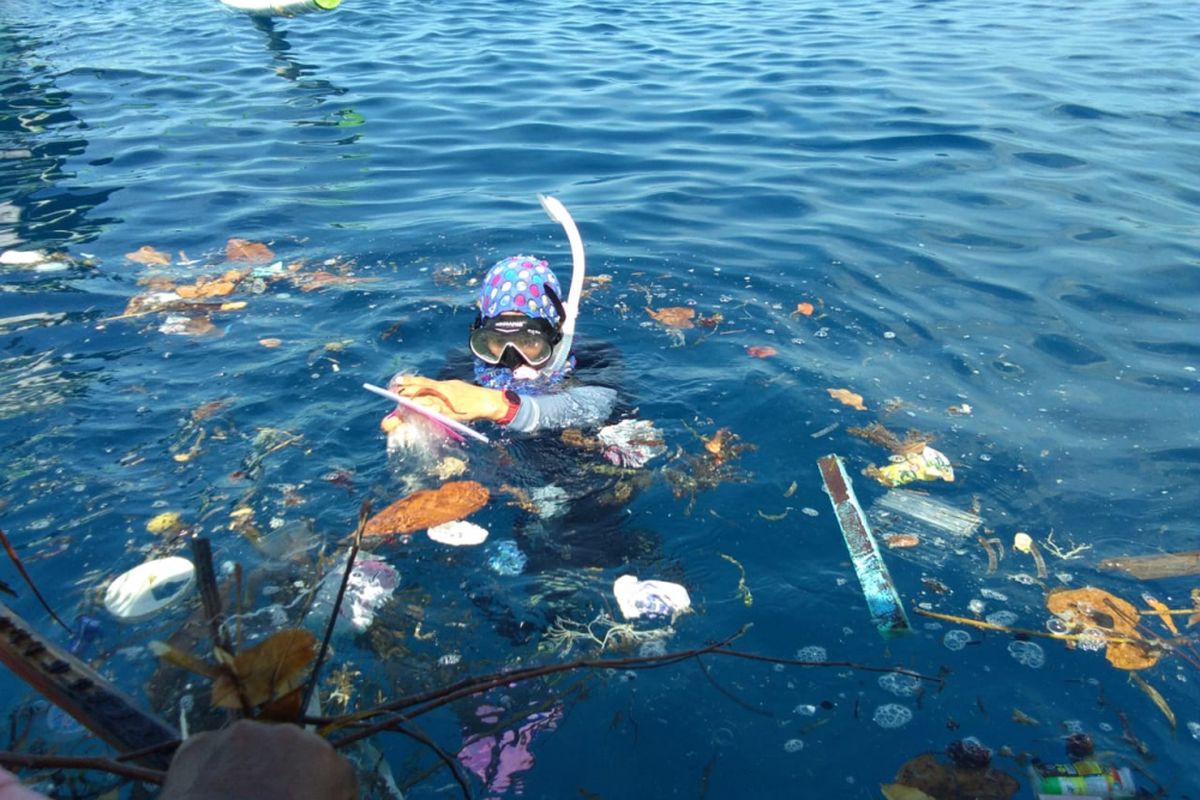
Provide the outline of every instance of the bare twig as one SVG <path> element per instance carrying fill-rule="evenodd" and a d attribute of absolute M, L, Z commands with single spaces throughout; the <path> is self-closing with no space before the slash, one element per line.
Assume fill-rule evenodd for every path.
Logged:
<path fill-rule="evenodd" d="M 313 666 L 309 682 L 304 694 L 301 710 L 307 709 L 313 694 L 319 684 L 319 675 L 333 633 L 340 609 L 355 563 L 356 558 L 370 514 L 372 505 L 371 500 L 367 498 L 359 509 L 358 522 L 347 558 L 345 570 L 329 617 L 321 646 Z"/>
<path fill-rule="evenodd" d="M 165 772 L 122 763 L 112 759 L 92 757 L 75 757 L 22 753 L 7 751 L 0 751 L 0 765 L 7 767 L 51 768 L 63 768 L 101 771 L 138 781 L 162 785 L 165 779 Z"/>
<path fill-rule="evenodd" d="M 62 620 L 44 598 L 21 561 L 4 532 L 0 529 L 0 541 L 9 557 L 26 583 L 32 591 L 42 606 L 47 612 L 70 636 L 74 636 L 74 630 Z"/>

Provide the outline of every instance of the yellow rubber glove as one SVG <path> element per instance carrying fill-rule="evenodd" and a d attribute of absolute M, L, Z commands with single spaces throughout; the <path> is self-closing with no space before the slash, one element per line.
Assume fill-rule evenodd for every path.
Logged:
<path fill-rule="evenodd" d="M 494 421 L 502 419 L 508 411 L 508 404 L 500 390 L 477 386 L 460 380 L 438 380 L 406 375 L 391 383 L 392 390 L 417 403 L 459 421 L 467 422 L 482 419 Z"/>

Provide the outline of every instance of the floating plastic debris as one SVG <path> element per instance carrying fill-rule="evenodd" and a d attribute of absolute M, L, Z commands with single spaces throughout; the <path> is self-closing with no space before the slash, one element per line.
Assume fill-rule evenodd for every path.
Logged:
<path fill-rule="evenodd" d="M 433 541 L 452 546 L 472 546 L 481 544 L 488 539 L 488 530 L 474 523 L 460 520 L 446 523 L 432 527 L 427 530 L 428 537 Z"/>
<path fill-rule="evenodd" d="M 809 704 L 799 704 L 793 710 L 794 713 L 800 716 L 813 716 L 816 712 L 817 706 Z"/>
<path fill-rule="evenodd" d="M 443 655 L 438 658 L 437 663 L 441 666 L 454 666 L 460 663 L 462 659 L 462 655 L 456 652 L 452 652 Z"/>
<path fill-rule="evenodd" d="M 363 632 L 372 624 L 376 610 L 392 596 L 400 581 L 398 572 L 384 560 L 366 552 L 359 552 L 349 578 L 339 612 L 338 627 L 350 627 L 354 632 Z M 312 609 L 322 620 L 329 612 L 319 610 L 332 608 L 345 571 L 344 557 L 337 568 L 331 570 L 323 579 Z"/>
<path fill-rule="evenodd" d="M 687 590 L 681 585 L 664 581 L 652 580 L 642 581 L 631 575 L 622 575 L 617 578 L 613 586 L 613 591 L 623 616 L 628 620 L 644 616 L 672 616 L 688 610 L 691 604 Z"/>
<path fill-rule="evenodd" d="M 1045 663 L 1045 654 L 1043 649 L 1038 643 L 1027 641 L 1013 641 L 1008 644 L 1008 652 L 1018 663 L 1033 669 L 1041 668 Z"/>
<path fill-rule="evenodd" d="M 630 468 L 639 468 L 655 457 L 666 451 L 663 433 L 649 421 L 625 419 L 618 423 L 601 428 L 596 436 L 604 446 L 603 455 L 611 463 L 618 466 Z"/>
<path fill-rule="evenodd" d="M 1009 599 L 1007 595 L 1001 592 L 987 588 L 980 588 L 980 595 L 985 598 L 1001 602 L 1005 602 Z"/>
<path fill-rule="evenodd" d="M 887 673 L 879 677 L 878 682 L 881 688 L 899 697 L 915 696 L 920 689 L 920 681 L 913 676 L 896 673 Z"/>
<path fill-rule="evenodd" d="M 950 482 L 954 482 L 954 472 L 949 459 L 939 451 L 926 445 L 920 452 L 900 456 L 900 460 L 880 468 L 868 468 L 867 473 L 886 486 L 895 487 L 915 481 L 931 481 L 940 479 Z"/>
<path fill-rule="evenodd" d="M 912 720 L 913 716 L 912 710 L 906 706 L 894 703 L 880 705 L 873 714 L 872 719 L 879 726 L 886 729 L 893 729 L 902 727 Z"/>
<path fill-rule="evenodd" d="M 804 744 L 803 740 L 797 738 L 793 738 L 788 740 L 784 743 L 783 748 L 786 752 L 791 753 L 799 752 L 804 749 Z"/>
<path fill-rule="evenodd" d="M 527 563 L 527 558 L 514 541 L 504 541 L 497 544 L 494 554 L 488 559 L 488 566 L 495 572 L 501 575 L 514 576 L 522 573 Z"/>
<path fill-rule="evenodd" d="M 173 556 L 144 563 L 120 575 L 110 583 L 105 593 L 104 606 L 114 617 L 123 622 L 134 622 L 146 619 L 175 603 L 187 594 L 195 584 L 195 570 L 191 561 L 183 557 Z"/>
<path fill-rule="evenodd" d="M 566 511 L 569 503 L 569 496 L 564 489 L 554 484 L 535 488 L 528 494 L 539 515 L 544 518 L 553 518 L 561 515 Z"/>
<path fill-rule="evenodd" d="M 794 657 L 798 660 L 817 663 L 827 661 L 828 657 L 826 648 L 818 645 L 810 645 L 797 650 Z"/>
<path fill-rule="evenodd" d="M 826 491 L 830 498 L 872 617 L 880 633 L 887 635 L 908 632 L 910 626 L 900 598 L 892 581 L 840 457 L 832 454 L 817 459 Z"/>
<path fill-rule="evenodd" d="M 975 514 L 965 511 L 910 490 L 892 489 L 882 496 L 871 506 L 871 519 L 879 529 L 897 524 L 917 522 L 924 530 L 931 526 L 942 532 L 958 537 L 965 537 L 974 533 L 982 523 L 982 518 Z"/>
<path fill-rule="evenodd" d="M 1188 722 L 1186 726 L 1189 732 L 1196 740 L 1200 741 L 1200 722 L 1196 722 Z"/>
<path fill-rule="evenodd" d="M 943 637 L 943 645 L 948 649 L 952 651 L 958 651 L 963 649 L 971 640 L 971 636 L 967 631 L 960 629 L 954 629 L 946 632 Z"/>

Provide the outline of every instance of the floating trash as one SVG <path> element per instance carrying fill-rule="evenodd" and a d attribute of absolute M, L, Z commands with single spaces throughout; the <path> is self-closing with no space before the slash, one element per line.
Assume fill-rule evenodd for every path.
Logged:
<path fill-rule="evenodd" d="M 1006 594 L 989 588 L 981 588 L 979 593 L 984 598 L 1002 602 L 1007 602 L 1009 598 Z"/>
<path fill-rule="evenodd" d="M 642 581 L 631 575 L 622 575 L 617 578 L 612 587 L 623 616 L 628 620 L 642 616 L 673 616 L 690 609 L 690 598 L 685 588 L 678 584 L 664 581 L 652 580 Z"/>
<path fill-rule="evenodd" d="M 1041 668 L 1045 663 L 1045 654 L 1043 649 L 1038 643 L 1027 641 L 1013 641 L 1008 644 L 1008 652 L 1018 663 L 1033 669 Z"/>
<path fill-rule="evenodd" d="M 991 624 L 1006 627 L 1011 627 L 1018 621 L 1019 615 L 1014 612 L 1007 610 L 1000 610 L 987 615 L 984 620 Z"/>
<path fill-rule="evenodd" d="M 880 705 L 873 714 L 872 719 L 879 726 L 886 729 L 893 729 L 902 727 L 912 720 L 913 716 L 912 710 L 906 706 L 894 703 Z"/>
<path fill-rule="evenodd" d="M 462 659 L 462 655 L 456 652 L 452 652 L 443 655 L 438 658 L 437 663 L 441 666 L 454 666 L 460 663 Z"/>
<path fill-rule="evenodd" d="M 869 467 L 866 473 L 886 486 L 895 487 L 915 481 L 929 481 L 941 479 L 950 482 L 954 482 L 954 472 L 949 459 L 939 451 L 926 445 L 920 452 L 897 456 L 899 460 L 881 468 Z"/>
<path fill-rule="evenodd" d="M 943 637 L 943 645 L 948 649 L 952 651 L 958 651 L 963 649 L 971 640 L 971 636 L 967 631 L 960 629 L 954 629 L 947 632 Z"/>
<path fill-rule="evenodd" d="M 795 706 L 792 713 L 794 713 L 800 716 L 813 716 L 816 712 L 817 706 L 809 704 L 802 704 Z"/>
<path fill-rule="evenodd" d="M 903 697 L 916 695 L 920 689 L 920 681 L 913 676 L 896 673 L 887 673 L 879 677 L 878 682 L 881 688 L 895 695 Z"/>
<path fill-rule="evenodd" d="M 446 523 L 429 528 L 426 532 L 431 540 L 452 546 L 472 546 L 482 544 L 488 537 L 488 531 L 477 524 L 465 521 L 455 521 Z"/>
<path fill-rule="evenodd" d="M 150 519 L 146 524 L 146 530 L 150 533 L 156 535 L 163 535 L 177 531 L 182 527 L 182 521 L 180 512 L 163 512 Z"/>
<path fill-rule="evenodd" d="M 895 489 L 885 493 L 871 505 L 871 520 L 880 529 L 903 522 L 916 523 L 920 529 L 935 528 L 944 533 L 962 538 L 973 534 L 982 522 L 982 518 L 977 515 L 954 507 L 919 493 L 908 490 Z"/>
<path fill-rule="evenodd" d="M 1200 741 L 1200 722 L 1193 722 L 1187 722 L 1187 729 L 1194 739 Z"/>
<path fill-rule="evenodd" d="M 615 465 L 628 468 L 639 468 L 655 457 L 666 451 L 663 433 L 647 420 L 636 420 L 626 419 L 618 423 L 601 428 L 596 436 L 604 446 L 603 455 L 609 462 Z"/>
<path fill-rule="evenodd" d="M 861 586 L 869 611 L 879 633 L 885 636 L 896 635 L 910 630 L 910 625 L 900 597 L 894 586 L 862 508 L 854 492 L 850 478 L 840 457 L 836 455 L 826 455 L 817 460 L 825 490 L 829 497 L 842 535 Z"/>
<path fill-rule="evenodd" d="M 514 541 L 504 541 L 497 544 L 494 554 L 488 559 L 488 566 L 495 572 L 501 575 L 514 576 L 522 573 L 527 563 L 527 558 Z"/>
<path fill-rule="evenodd" d="M 377 609 L 392 596 L 400 581 L 398 572 L 385 561 L 369 553 L 359 552 L 349 578 L 338 616 L 338 627 L 350 627 L 354 632 L 364 632 L 372 623 Z M 333 607 L 345 570 L 344 557 L 339 566 L 328 573 L 323 580 L 313 605 L 313 611 L 322 619 L 329 613 L 320 609 Z"/>
<path fill-rule="evenodd" d="M 810 645 L 797 650 L 794 657 L 798 660 L 810 662 L 824 662 L 828 660 L 827 651 L 825 647 L 817 645 Z"/>
<path fill-rule="evenodd" d="M 569 496 L 564 489 L 554 484 L 534 488 L 529 494 L 530 500 L 534 505 L 539 516 L 546 518 L 553 518 L 561 515 L 566 511 L 569 503 Z"/>
<path fill-rule="evenodd" d="M 801 739 L 793 738 L 788 740 L 784 743 L 783 748 L 786 752 L 791 753 L 800 752 L 804 747 L 804 743 Z"/>
<path fill-rule="evenodd" d="M 105 594 L 105 607 L 114 617 L 123 622 L 134 622 L 144 620 L 175 603 L 190 591 L 195 581 L 195 570 L 192 562 L 185 558 L 173 556 L 144 563 L 120 575 L 109 584 Z"/>

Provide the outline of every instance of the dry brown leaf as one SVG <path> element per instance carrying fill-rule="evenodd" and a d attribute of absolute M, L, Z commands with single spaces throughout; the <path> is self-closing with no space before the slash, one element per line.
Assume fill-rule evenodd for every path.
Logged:
<path fill-rule="evenodd" d="M 267 338 L 263 338 L 258 341 L 260 345 L 267 348 L 279 348 L 283 343 L 281 339 L 269 337 Z"/>
<path fill-rule="evenodd" d="M 812 303 L 802 302 L 797 304 L 795 311 L 793 312 L 793 316 L 798 315 L 802 315 L 808 317 L 814 313 L 815 309 Z"/>
<path fill-rule="evenodd" d="M 220 668 L 207 662 L 170 644 L 159 641 L 153 641 L 148 645 L 151 652 L 163 661 L 193 673 L 215 680 L 220 674 Z"/>
<path fill-rule="evenodd" d="M 746 353 L 752 357 L 761 358 L 767 358 L 777 355 L 778 351 L 772 346 L 766 345 L 764 346 L 746 346 Z"/>
<path fill-rule="evenodd" d="M 1130 677 L 1147 695 L 1168 720 L 1168 721 L 1173 732 L 1177 728 L 1177 722 L 1175 714 L 1159 691 L 1140 676 L 1136 672 L 1132 672 Z"/>
<path fill-rule="evenodd" d="M 488 502 L 489 492 L 483 485 L 473 481 L 448 482 L 435 489 L 419 491 L 391 504 L 369 520 L 364 530 L 364 536 L 384 536 L 408 533 L 461 519 L 480 509 Z"/>
<path fill-rule="evenodd" d="M 693 328 L 695 323 L 691 322 L 695 316 L 695 309 L 687 307 L 669 307 L 658 309 L 645 308 L 646 312 L 656 321 L 668 327 L 684 329 Z"/>
<path fill-rule="evenodd" d="M 135 251 L 131 253 L 127 253 L 125 257 L 129 260 L 144 265 L 163 266 L 171 264 L 171 257 L 167 254 L 156 250 L 147 244 Z"/>
<path fill-rule="evenodd" d="M 279 631 L 258 644 L 233 656 L 231 664 L 225 657 L 226 671 L 214 681 L 212 689 L 212 705 L 225 708 L 240 708 L 239 686 L 242 696 L 252 706 L 258 706 L 281 698 L 303 685 L 305 673 L 315 657 L 315 636 L 306 629 L 296 628 Z"/>
<path fill-rule="evenodd" d="M 909 548 L 919 546 L 919 537 L 914 534 L 889 534 L 884 536 L 885 544 L 890 548 Z"/>
<path fill-rule="evenodd" d="M 236 238 L 229 238 L 226 247 L 226 259 L 231 262 L 245 262 L 252 263 L 269 261 L 275 258 L 274 253 L 264 244 Z"/>
<path fill-rule="evenodd" d="M 1086 621 L 1089 627 L 1096 627 L 1114 635 L 1135 639 L 1142 638 L 1136 626 L 1140 614 L 1132 603 L 1103 590 L 1090 586 L 1072 590 L 1060 589 L 1051 591 L 1046 598 L 1046 607 L 1052 614 L 1072 616 L 1081 622 Z"/>
<path fill-rule="evenodd" d="M 236 289 L 236 284 L 223 280 L 209 281 L 197 287 L 199 297 L 207 298 L 227 295 L 232 293 Z"/>
<path fill-rule="evenodd" d="M 1015 795 L 1020 787 L 1018 782 L 1008 774 L 996 768 L 979 769 L 959 768 L 951 764 L 941 764 L 932 753 L 925 753 L 914 758 L 904 764 L 896 775 L 895 783 L 919 789 L 932 798 L 950 798 L 969 797 L 978 800 L 1007 800 Z"/>
<path fill-rule="evenodd" d="M 862 396 L 847 389 L 841 388 L 836 389 L 830 388 L 826 390 L 832 398 L 837 400 L 846 405 L 858 410 L 863 411 L 867 410 Z"/>
<path fill-rule="evenodd" d="M 1167 605 L 1147 593 L 1143 593 L 1143 600 L 1153 609 L 1157 612 L 1157 616 L 1161 619 L 1169 631 L 1175 636 L 1179 636 L 1180 634 Z"/>
<path fill-rule="evenodd" d="M 1142 642 L 1109 642 L 1105 651 L 1105 657 L 1115 668 L 1127 670 L 1139 670 L 1155 666 L 1161 658 L 1162 653 Z"/>

